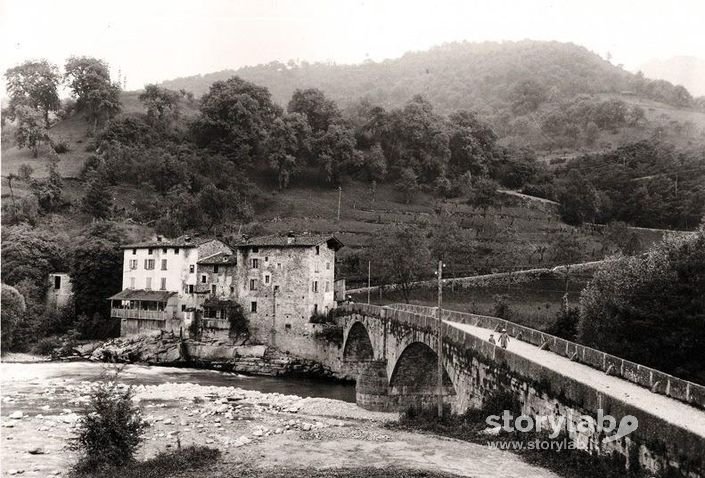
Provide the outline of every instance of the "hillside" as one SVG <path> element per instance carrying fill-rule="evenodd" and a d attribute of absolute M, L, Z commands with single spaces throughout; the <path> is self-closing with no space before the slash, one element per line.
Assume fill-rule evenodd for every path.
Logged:
<path fill-rule="evenodd" d="M 409 53 L 397 59 L 353 65 L 282 63 L 278 62 L 165 81 L 161 85 L 173 89 L 185 89 L 199 96 L 206 92 L 212 83 L 236 75 L 268 88 L 276 102 L 285 107 L 296 88 L 318 88 L 344 108 L 352 106 L 362 98 L 387 109 L 400 107 L 415 95 L 420 94 L 427 98 L 440 114 L 462 109 L 475 111 L 488 122 L 505 142 L 539 149 L 548 153 L 601 150 L 660 134 L 683 144 L 702 140 L 705 129 L 705 112 L 695 110 L 696 103 L 685 89 L 663 81 L 652 81 L 624 70 L 580 46 L 556 42 L 521 41 L 521 42 L 451 43 L 425 51 Z M 595 136 L 587 130 L 588 118 L 584 109 L 575 113 L 575 125 L 568 130 L 554 131 L 548 121 L 555 112 L 561 112 L 584 100 L 598 107 L 605 102 L 605 98 L 615 101 L 622 117 L 627 110 L 636 111 L 636 118 L 620 118 L 615 122 L 596 116 L 595 121 L 599 129 Z M 634 110 L 635 106 L 649 111 Z"/>
<path fill-rule="evenodd" d="M 641 70 L 647 77 L 662 79 L 677 84 L 681 84 L 687 88 L 693 94 L 697 96 L 705 96 L 705 59 L 685 56 L 679 56 L 661 60 L 653 60 L 646 63 L 641 66 Z"/>

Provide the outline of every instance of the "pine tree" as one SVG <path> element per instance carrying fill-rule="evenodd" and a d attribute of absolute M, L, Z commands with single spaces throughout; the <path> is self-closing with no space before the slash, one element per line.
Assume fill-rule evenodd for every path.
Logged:
<path fill-rule="evenodd" d="M 112 198 L 107 188 L 107 184 L 102 175 L 96 174 L 90 182 L 83 200 L 83 208 L 86 213 L 97 219 L 104 219 L 109 217 L 112 204 Z"/>

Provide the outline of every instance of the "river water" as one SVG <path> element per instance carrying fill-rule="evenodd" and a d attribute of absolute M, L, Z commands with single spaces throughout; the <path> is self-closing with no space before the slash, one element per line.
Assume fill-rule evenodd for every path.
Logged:
<path fill-rule="evenodd" d="M 304 397 L 330 398 L 355 403 L 355 385 L 336 382 L 305 378 L 286 378 L 240 375 L 231 373 L 200 369 L 186 368 L 158 367 L 128 364 L 119 366 L 111 364 L 78 361 L 72 362 L 0 363 L 0 393 L 5 397 L 19 394 L 29 397 L 35 396 L 32 392 L 39 392 L 45 383 L 60 381 L 62 385 L 75 385 L 85 381 L 92 382 L 114 373 L 119 368 L 118 381 L 133 385 L 158 385 L 170 383 L 182 384 L 187 383 L 200 385 L 236 387 L 247 390 L 256 390 L 266 393 L 279 393 Z M 2 408 L 3 417 L 15 410 L 25 408 L 19 403 L 6 403 Z M 33 408 L 31 400 L 24 405 Z"/>

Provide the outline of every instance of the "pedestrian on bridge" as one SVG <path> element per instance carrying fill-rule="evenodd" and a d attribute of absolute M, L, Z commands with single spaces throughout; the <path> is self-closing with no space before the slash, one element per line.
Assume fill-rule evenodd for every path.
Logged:
<path fill-rule="evenodd" d="M 509 337 L 505 328 L 500 331 L 502 332 L 500 336 L 499 337 L 499 342 L 502 348 L 506 349 L 509 341 Z"/>
<path fill-rule="evenodd" d="M 492 345 L 496 345 L 496 341 L 494 337 L 494 334 L 490 334 L 489 341 Z"/>

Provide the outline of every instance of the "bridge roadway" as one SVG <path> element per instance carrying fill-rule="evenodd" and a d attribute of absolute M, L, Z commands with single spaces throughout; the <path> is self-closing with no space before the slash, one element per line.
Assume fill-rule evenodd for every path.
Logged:
<path fill-rule="evenodd" d="M 705 413 L 687 404 L 660 394 L 652 393 L 649 389 L 639 386 L 621 378 L 609 375 L 604 372 L 549 351 L 543 350 L 536 346 L 510 337 L 507 349 L 512 352 L 528 360 L 571 377 L 576 380 L 589 385 L 599 392 L 617 399 L 651 414 L 658 416 L 669 423 L 705 438 Z M 488 340 L 491 333 L 497 338 L 498 334 L 492 330 L 471 325 L 444 320 L 445 323 L 484 340 Z M 615 417 L 618 421 L 622 417 Z"/>

